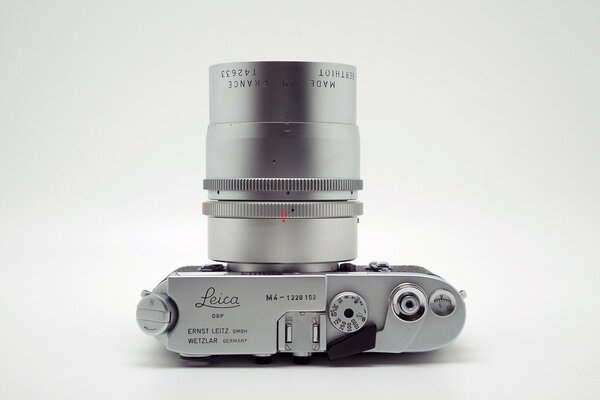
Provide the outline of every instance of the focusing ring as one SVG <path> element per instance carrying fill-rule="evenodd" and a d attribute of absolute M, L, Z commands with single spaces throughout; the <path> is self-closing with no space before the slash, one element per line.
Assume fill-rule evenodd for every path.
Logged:
<path fill-rule="evenodd" d="M 237 178 L 229 179 L 205 179 L 203 185 L 205 190 L 214 191 L 249 191 L 254 192 L 277 191 L 351 191 L 362 190 L 363 186 L 362 180 L 358 179 L 338 179 L 316 178 Z"/>
<path fill-rule="evenodd" d="M 225 201 L 211 201 L 203 203 L 203 214 L 211 217 L 226 218 L 253 218 L 302 219 L 339 218 L 348 218 L 360 216 L 363 212 L 363 204 L 359 202 L 339 201 L 341 202 L 247 202 Z"/>

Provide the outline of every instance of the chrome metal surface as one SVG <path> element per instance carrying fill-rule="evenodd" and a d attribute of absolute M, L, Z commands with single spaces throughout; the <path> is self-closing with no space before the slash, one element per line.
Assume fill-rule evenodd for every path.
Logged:
<path fill-rule="evenodd" d="M 392 293 L 392 299 L 391 303 L 394 311 L 397 316 L 404 321 L 413 322 L 423 317 L 426 311 L 427 300 L 421 288 L 416 285 L 409 283 L 408 283 L 397 286 Z"/>
<path fill-rule="evenodd" d="M 259 122 L 326 122 L 344 124 L 356 124 L 356 67 L 344 64 L 316 62 L 263 61 L 259 62 L 238 62 L 218 64 L 210 67 L 210 123 Z"/>
<path fill-rule="evenodd" d="M 203 185 L 205 190 L 214 191 L 255 191 L 259 192 L 268 191 L 354 191 L 363 189 L 363 182 L 359 179 L 338 179 L 316 178 L 231 178 L 227 179 L 205 179 Z"/>
<path fill-rule="evenodd" d="M 222 262 L 252 264 L 335 263 L 356 258 L 357 240 L 357 218 L 300 219 L 274 218 L 255 219 L 245 218 L 222 218 L 208 217 L 208 257 L 214 260 Z"/>
<path fill-rule="evenodd" d="M 170 350 L 190 359 L 203 359 L 222 354 L 254 354 L 262 364 L 277 352 L 291 353 L 301 362 L 306 362 L 312 353 L 330 351 L 330 356 L 353 354 L 352 347 L 375 352 L 419 352 L 440 348 L 458 336 L 465 323 L 464 291 L 458 292 L 444 280 L 422 267 L 393 265 L 381 261 L 362 266 L 341 262 L 356 258 L 358 216 L 362 214 L 362 203 L 353 201 L 361 189 L 359 132 L 356 123 L 356 70 L 345 64 L 298 62 L 242 62 L 215 65 L 210 68 L 210 121 L 206 141 L 206 179 L 203 184 L 211 200 L 203 204 L 203 213 L 208 216 L 208 257 L 226 264 L 211 264 L 200 267 L 183 267 L 173 272 L 151 292 L 144 291 L 136 314 L 138 324 L 144 333 L 154 336 Z"/>
<path fill-rule="evenodd" d="M 288 353 L 302 353 L 309 355 L 313 352 L 322 352 L 326 350 L 326 317 L 324 312 L 309 312 L 302 311 L 298 312 L 288 312 L 277 321 L 278 336 L 278 351 Z"/>
<path fill-rule="evenodd" d="M 338 268 L 338 264 L 334 262 L 330 263 L 253 263 L 255 264 L 247 263 L 228 263 L 228 270 L 236 272 L 247 273 L 266 273 L 270 272 L 275 273 L 311 273 L 336 271 Z"/>
<path fill-rule="evenodd" d="M 457 291 L 441 278 L 430 274 L 395 272 L 381 273 L 365 271 L 364 267 L 359 267 L 358 271 L 351 273 L 335 272 L 312 274 L 246 275 L 233 272 L 174 272 L 155 289 L 153 293 L 168 296 L 178 308 L 179 318 L 170 333 L 157 336 L 170 350 L 189 356 L 227 354 L 273 354 L 279 351 L 281 335 L 277 334 L 280 319 L 286 314 L 300 318 L 300 313 L 311 314 L 311 319 L 292 321 L 291 342 L 303 343 L 303 351 L 313 344 L 313 316 L 328 314 L 337 297 L 345 292 L 360 293 L 360 297 L 368 304 L 368 316 L 366 322 L 377 325 L 376 352 L 426 351 L 441 347 L 453 340 L 461 331 L 465 320 L 465 306 Z M 428 312 L 416 321 L 406 321 L 399 318 L 393 308 L 393 296 L 399 287 L 420 288 L 427 296 L 442 288 L 453 294 L 457 300 L 455 312 L 444 318 Z M 308 353 L 326 350 L 329 344 L 349 334 L 334 327 L 330 318 L 319 319 L 319 349 Z"/>
<path fill-rule="evenodd" d="M 208 198 L 211 200 L 236 201 L 323 201 L 357 200 L 358 196 L 358 191 L 263 191 L 259 192 L 241 191 L 208 191 Z"/>
<path fill-rule="evenodd" d="M 167 348 L 179 353 L 194 354 L 272 354 L 277 352 L 277 322 L 282 315 L 292 312 L 323 312 L 325 308 L 326 290 L 326 275 L 246 275 L 222 273 L 212 273 L 192 272 L 168 276 L 167 284 L 169 295 L 178 306 L 180 317 L 177 324 L 167 337 Z M 294 330 L 294 339 L 301 343 L 303 334 Z M 311 328 L 307 326 L 307 334 L 310 338 Z"/>
<path fill-rule="evenodd" d="M 357 199 L 357 191 L 361 189 L 359 133 L 356 124 L 356 72 L 354 67 L 342 64 L 303 62 L 241 62 L 215 65 L 210 68 L 210 121 L 206 143 L 206 179 L 204 185 L 213 201 L 203 204 L 203 212 L 209 216 L 209 255 L 211 259 L 242 265 L 244 270 L 263 271 L 271 266 L 278 272 L 287 266 L 289 271 L 307 271 L 306 263 L 312 267 L 350 260 L 356 257 L 356 217 L 362 214 L 362 203 L 347 201 Z"/>
<path fill-rule="evenodd" d="M 349 218 L 362 215 L 363 211 L 363 204 L 359 202 L 335 201 L 337 202 L 248 202 L 226 201 L 211 201 L 203 203 L 203 214 L 210 217 L 231 218 L 263 218 L 267 219 L 272 218 L 285 220 L 290 219 L 311 219 L 334 218 Z"/>
<path fill-rule="evenodd" d="M 314 123 L 288 123 L 291 132 L 284 132 L 281 123 L 230 123 L 209 125 L 206 142 L 206 179 L 271 178 L 314 178 L 337 179 L 360 179 L 360 148 L 358 127 L 354 125 Z"/>
<path fill-rule="evenodd" d="M 136 317 L 137 323 L 142 332 L 150 336 L 158 336 L 168 331 L 175 324 L 176 316 L 175 308 L 171 303 L 167 296 L 162 294 L 154 294 L 144 291 L 142 297 L 137 306 Z"/>

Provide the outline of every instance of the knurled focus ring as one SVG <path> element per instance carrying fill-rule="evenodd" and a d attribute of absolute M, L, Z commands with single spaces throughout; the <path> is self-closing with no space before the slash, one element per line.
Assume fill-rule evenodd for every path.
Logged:
<path fill-rule="evenodd" d="M 203 202 L 203 214 L 211 217 L 232 218 L 276 218 L 293 219 L 302 218 L 306 219 L 329 218 L 347 218 L 360 216 L 363 212 L 363 204 L 359 202 L 340 201 L 336 202 L 331 201 L 323 202 L 258 202 L 216 201 Z"/>
<path fill-rule="evenodd" d="M 358 179 L 316 178 L 226 178 L 222 179 L 205 179 L 203 185 L 205 190 L 214 191 L 241 191 L 260 192 L 283 191 L 349 191 L 362 190 L 363 186 L 362 180 Z"/>

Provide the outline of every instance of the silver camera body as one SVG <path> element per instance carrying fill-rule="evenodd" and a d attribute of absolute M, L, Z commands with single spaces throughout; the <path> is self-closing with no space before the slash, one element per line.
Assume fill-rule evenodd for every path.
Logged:
<path fill-rule="evenodd" d="M 201 360 L 218 355 L 255 355 L 257 362 L 268 362 L 275 353 L 291 353 L 299 363 L 307 362 L 313 353 L 327 353 L 332 360 L 367 351 L 392 353 L 428 351 L 443 347 L 457 337 L 465 322 L 464 292 L 459 292 L 444 280 L 421 267 L 372 262 L 367 266 L 358 266 L 348 262 L 356 258 L 358 221 L 364 207 L 356 199 L 361 188 L 359 135 L 356 123 L 356 69 L 344 64 L 302 62 L 242 62 L 215 65 L 210 68 L 210 123 L 207 136 L 207 163 L 204 187 L 209 192 L 209 201 L 203 204 L 203 213 L 208 216 L 208 257 L 217 263 L 177 269 L 150 292 L 145 290 L 137 307 L 137 324 L 144 333 L 158 338 L 167 348 L 185 358 Z"/>

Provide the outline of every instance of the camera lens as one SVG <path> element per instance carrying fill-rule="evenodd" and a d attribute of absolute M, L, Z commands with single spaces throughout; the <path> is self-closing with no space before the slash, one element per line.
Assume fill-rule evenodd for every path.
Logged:
<path fill-rule="evenodd" d="M 355 259 L 358 216 L 362 214 L 362 204 L 354 200 L 361 189 L 359 135 L 356 123 L 356 72 L 354 67 L 341 64 L 305 62 L 242 62 L 213 65 L 210 69 L 210 122 L 207 135 L 206 179 L 203 184 L 211 200 L 203 205 L 203 213 L 209 216 L 208 231 L 208 255 L 211 259 L 228 263 L 229 269 L 245 272 L 272 271 L 290 272 L 295 271 L 306 272 L 334 270 L 339 262 Z"/>

